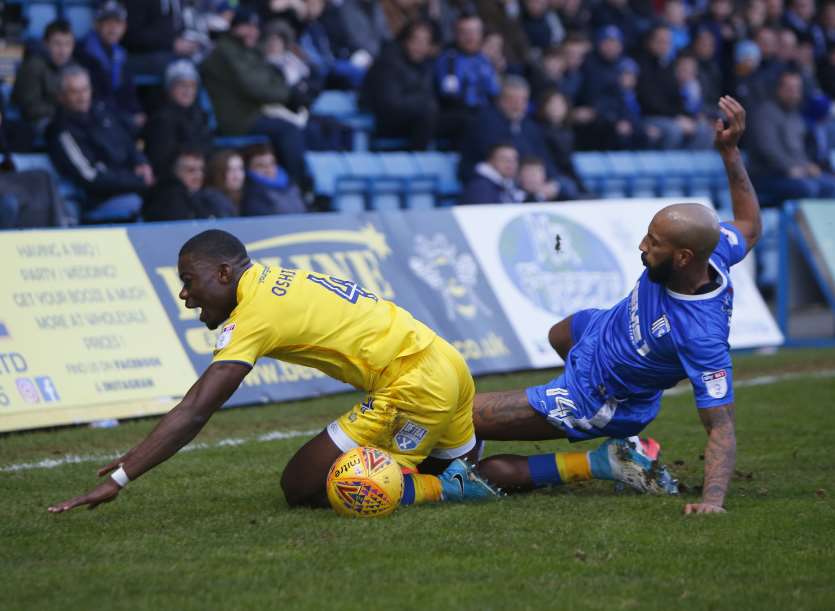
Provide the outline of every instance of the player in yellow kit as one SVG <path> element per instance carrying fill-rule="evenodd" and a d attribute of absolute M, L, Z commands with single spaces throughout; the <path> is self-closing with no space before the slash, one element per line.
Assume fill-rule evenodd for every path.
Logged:
<path fill-rule="evenodd" d="M 83 505 L 94 506 L 114 499 L 123 485 L 167 459 L 192 440 L 216 410 L 232 395 L 259 357 L 269 357 L 312 367 L 369 393 L 366 398 L 308 442 L 290 459 L 280 482 L 290 505 L 326 505 L 325 478 L 332 463 L 341 453 L 362 444 L 388 450 L 403 467 L 413 472 L 419 464 L 421 474 L 411 473 L 405 477 L 403 504 L 442 500 L 464 500 L 497 494 L 462 457 L 476 455 L 472 413 L 474 383 L 463 358 L 454 348 L 402 308 L 367 291 L 352 282 L 304 270 L 266 267 L 250 261 L 243 244 L 231 234 L 211 229 L 188 240 L 179 253 L 178 268 L 183 285 L 180 295 L 188 308 L 201 308 L 200 319 L 210 330 L 220 327 L 212 363 L 179 403 L 140 444 L 98 472 L 111 476 L 91 492 L 49 507 L 54 514 Z"/>

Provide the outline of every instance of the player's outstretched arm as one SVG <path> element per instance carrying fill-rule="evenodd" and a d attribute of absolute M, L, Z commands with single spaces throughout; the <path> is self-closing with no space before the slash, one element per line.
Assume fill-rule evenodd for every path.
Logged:
<path fill-rule="evenodd" d="M 164 417 L 147 437 L 125 455 L 99 470 L 99 476 L 105 476 L 121 465 L 128 478 L 132 480 L 169 458 L 192 440 L 204 426 L 214 412 L 221 407 L 238 387 L 251 368 L 242 364 L 219 362 L 211 365 L 189 390 L 181 402 Z M 64 512 L 79 506 L 87 505 L 91 509 L 102 503 L 114 500 L 122 487 L 110 476 L 105 481 L 88 493 L 50 506 L 47 510 L 52 513 Z"/>
<path fill-rule="evenodd" d="M 735 465 L 736 447 L 734 412 L 733 403 L 718 407 L 698 410 L 709 439 L 704 454 L 704 482 L 702 503 L 687 504 L 684 509 L 684 514 L 707 513 L 724 513 L 723 504 Z"/>
<path fill-rule="evenodd" d="M 743 162 L 738 146 L 738 142 L 745 130 L 745 109 L 731 96 L 722 96 L 719 101 L 719 107 L 727 118 L 727 128 L 719 118 L 715 126 L 715 145 L 724 162 L 730 189 L 734 218 L 733 224 L 738 228 L 745 238 L 748 252 L 752 249 L 761 236 L 762 230 L 759 202 Z"/>

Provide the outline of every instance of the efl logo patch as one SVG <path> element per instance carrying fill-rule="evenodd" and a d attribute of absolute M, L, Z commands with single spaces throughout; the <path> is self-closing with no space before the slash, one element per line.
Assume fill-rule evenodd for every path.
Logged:
<path fill-rule="evenodd" d="M 718 399 L 725 397 L 728 389 L 727 380 L 727 371 L 723 369 L 712 372 L 703 372 L 702 379 L 706 386 L 709 396 Z"/>
<path fill-rule="evenodd" d="M 395 443 L 400 450 L 404 451 L 415 450 L 427 433 L 427 429 L 408 420 L 405 425 L 396 433 L 394 439 Z"/>
<path fill-rule="evenodd" d="M 224 326 L 221 332 L 218 336 L 215 347 L 216 350 L 220 350 L 226 347 L 230 343 L 232 336 L 232 334 L 236 326 L 235 322 L 225 326 Z"/>
<path fill-rule="evenodd" d="M 665 314 L 661 314 L 663 315 L 654 321 L 651 327 L 651 334 L 656 338 L 660 338 L 669 333 L 671 329 L 670 324 Z"/>

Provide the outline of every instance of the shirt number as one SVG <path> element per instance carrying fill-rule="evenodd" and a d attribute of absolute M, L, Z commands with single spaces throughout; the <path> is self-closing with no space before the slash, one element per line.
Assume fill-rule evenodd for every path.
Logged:
<path fill-rule="evenodd" d="M 356 303 L 360 297 L 371 299 L 376 302 L 378 301 L 377 296 L 359 286 L 353 282 L 340 279 L 332 276 L 326 277 L 322 277 L 309 274 L 306 278 L 332 292 L 351 303 Z"/>

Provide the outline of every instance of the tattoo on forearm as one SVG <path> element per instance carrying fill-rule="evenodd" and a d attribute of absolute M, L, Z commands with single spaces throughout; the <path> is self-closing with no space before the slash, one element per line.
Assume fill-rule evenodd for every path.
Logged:
<path fill-rule="evenodd" d="M 728 180 L 732 189 L 738 189 L 745 194 L 754 194 L 754 190 L 751 182 L 741 158 L 738 154 L 728 165 Z"/>
<path fill-rule="evenodd" d="M 732 409 L 718 409 L 710 415 L 705 423 L 709 433 L 709 438 L 705 452 L 705 465 L 703 497 L 704 502 L 713 505 L 722 506 L 735 465 L 736 446 L 734 418 Z"/>
<path fill-rule="evenodd" d="M 477 422 L 485 426 L 496 427 L 517 422 L 520 410 L 527 417 L 531 410 L 528 404 L 525 392 L 516 390 L 499 392 L 481 393 L 476 397 L 474 414 Z"/>

